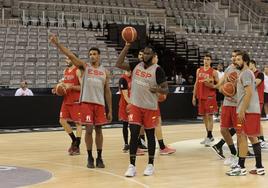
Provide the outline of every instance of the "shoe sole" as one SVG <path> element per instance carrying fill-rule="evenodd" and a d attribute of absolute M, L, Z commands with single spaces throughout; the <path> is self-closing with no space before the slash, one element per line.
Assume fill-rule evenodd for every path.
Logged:
<path fill-rule="evenodd" d="M 214 146 L 211 147 L 212 149 L 217 155 L 220 159 L 224 159 L 226 158 L 222 156 L 212 147 Z"/>
<path fill-rule="evenodd" d="M 91 166 L 87 165 L 87 168 L 91 168 L 91 169 L 95 168 L 95 166 Z"/>
<path fill-rule="evenodd" d="M 105 166 L 96 166 L 96 168 L 105 168 Z"/>
<path fill-rule="evenodd" d="M 79 155 L 80 155 L 80 152 L 72 152 L 74 153 L 70 153 L 68 154 L 72 156 Z"/>
<path fill-rule="evenodd" d="M 265 174 L 265 172 L 261 173 L 258 174 L 257 171 L 250 171 L 249 173 L 253 175 L 257 175 L 264 176 Z"/>
<path fill-rule="evenodd" d="M 248 174 L 230 174 L 226 173 L 226 175 L 231 176 L 246 176 Z"/>
<path fill-rule="evenodd" d="M 160 155 L 169 155 L 175 153 L 176 151 L 172 152 L 166 153 L 160 153 Z"/>
<path fill-rule="evenodd" d="M 154 174 L 144 174 L 144 176 L 152 176 Z"/>
<path fill-rule="evenodd" d="M 133 176 L 127 175 L 124 176 L 130 178 L 136 176 L 136 171 Z"/>
<path fill-rule="evenodd" d="M 132 175 L 134 176 L 125 175 L 125 177 L 130 178 L 135 176 L 137 174 Z"/>

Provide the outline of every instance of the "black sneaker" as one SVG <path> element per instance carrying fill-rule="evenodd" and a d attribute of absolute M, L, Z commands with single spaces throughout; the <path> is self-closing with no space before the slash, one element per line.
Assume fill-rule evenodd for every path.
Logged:
<path fill-rule="evenodd" d="M 71 152 L 70 155 L 80 155 L 80 148 L 76 146 L 74 146 L 72 150 L 72 154 Z"/>
<path fill-rule="evenodd" d="M 96 158 L 96 167 L 99 168 L 105 168 L 105 166 L 102 159 L 100 158 Z"/>
<path fill-rule="evenodd" d="M 88 161 L 87 166 L 89 168 L 95 168 L 94 163 L 94 158 L 90 157 L 88 157 Z"/>
<path fill-rule="evenodd" d="M 225 159 L 225 155 L 224 157 L 222 148 L 219 148 L 215 145 L 214 145 L 211 147 L 213 151 L 217 154 L 220 159 Z"/>
<path fill-rule="evenodd" d="M 254 154 L 249 151 L 248 152 L 246 157 L 249 158 L 254 158 L 256 156 Z"/>
<path fill-rule="evenodd" d="M 126 153 L 127 153 L 129 149 L 129 145 L 127 144 L 126 143 L 123 149 L 123 152 Z"/>

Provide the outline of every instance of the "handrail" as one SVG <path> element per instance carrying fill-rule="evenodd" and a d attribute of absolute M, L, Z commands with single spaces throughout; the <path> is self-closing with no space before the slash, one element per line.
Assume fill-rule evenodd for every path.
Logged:
<path fill-rule="evenodd" d="M 7 26 L 12 25 L 19 25 L 20 21 L 19 19 L 0 19 L 0 25 L 9 25 Z"/>
<path fill-rule="evenodd" d="M 236 0 L 251 12 L 251 13 L 256 14 L 254 15 L 260 18 L 268 18 L 268 16 L 265 16 L 257 14 L 256 12 L 249 7 L 243 2 L 240 0 Z"/>
<path fill-rule="evenodd" d="M 218 10 L 216 11 L 220 12 L 211 2 L 207 0 L 202 0 L 204 1 L 199 0 L 200 3 L 203 3 L 208 5 L 212 7 L 213 9 L 214 10 Z M 225 22 L 224 17 L 218 16 L 219 15 L 223 15 L 221 14 L 216 14 L 214 13 L 218 20 L 223 21 L 221 22 Z"/>

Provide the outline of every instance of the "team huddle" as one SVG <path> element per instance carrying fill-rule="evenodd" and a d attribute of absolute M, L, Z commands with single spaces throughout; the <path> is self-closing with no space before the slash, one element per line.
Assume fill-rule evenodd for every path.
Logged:
<path fill-rule="evenodd" d="M 207 133 L 207 137 L 200 143 L 209 147 L 214 139 L 212 135 L 213 125 L 213 114 L 217 112 L 216 93 L 216 89 L 225 94 L 221 112 L 221 132 L 223 139 L 212 147 L 219 157 L 223 159 L 225 158 L 222 147 L 226 141 L 231 153 L 231 156 L 224 160 L 224 165 L 229 165 L 232 169 L 225 173 L 230 176 L 243 176 L 247 174 L 247 171 L 245 167 L 245 158 L 250 154 L 248 150 L 248 139 L 251 143 L 253 148 L 256 164 L 254 168 L 248 172 L 251 174 L 263 175 L 265 174 L 265 170 L 262 164 L 262 159 L 261 148 L 265 144 L 261 125 L 260 124 L 261 111 L 264 103 L 264 75 L 256 69 L 256 62 L 250 59 L 248 53 L 237 50 L 232 51 L 232 62 L 226 69 L 223 77 L 219 80 L 215 71 L 211 66 L 211 57 L 208 53 L 204 58 L 204 67 L 198 68 L 196 75 L 196 81 L 194 87 L 192 103 L 196 105 L 196 99 L 198 99 L 198 109 L 199 115 L 203 116 L 203 119 Z M 237 149 L 235 146 L 232 137 L 236 132 L 237 136 Z"/>
<path fill-rule="evenodd" d="M 232 155 L 224 161 L 224 165 L 230 165 L 232 169 L 225 174 L 232 176 L 239 176 L 246 175 L 245 160 L 248 153 L 248 138 L 252 145 L 256 161 L 256 166 L 248 172 L 252 174 L 264 175 L 265 171 L 262 162 L 260 138 L 264 140 L 260 122 L 260 115 L 263 103 L 263 78 L 256 68 L 256 62 L 251 61 L 247 53 L 236 50 L 232 54 L 232 62 L 225 71 L 224 77 L 219 79 L 217 73 L 211 66 L 212 58 L 210 54 L 204 56 L 204 66 L 199 68 L 196 72 L 196 81 L 194 86 L 192 102 L 194 106 L 198 104 L 198 112 L 203 118 L 207 134 L 205 139 L 200 143 L 209 147 L 214 140 L 212 133 L 213 129 L 213 114 L 217 112 L 216 89 L 225 94 L 222 107 L 221 118 L 221 132 L 223 139 L 218 143 L 211 147 L 221 158 L 225 158 L 222 148 L 226 141 Z M 125 174 L 126 178 L 136 176 L 136 156 L 144 154 L 148 147 L 148 164 L 143 173 L 146 177 L 154 174 L 154 159 L 156 146 L 155 135 L 158 141 L 160 153 L 164 155 L 176 152 L 176 150 L 165 145 L 163 139 L 161 125 L 161 115 L 158 103 L 166 98 L 168 87 L 164 70 L 157 64 L 158 60 L 157 55 L 152 47 L 145 47 L 140 53 L 139 61 L 135 63 L 126 63 L 125 58 L 132 43 L 126 42 L 125 46 L 121 52 L 115 66 L 126 71 L 122 76 L 119 82 L 119 87 L 121 96 L 119 104 L 119 118 L 123 123 L 123 135 L 124 143 L 123 152 L 129 152 L 129 165 Z M 82 130 L 82 125 L 86 125 L 85 141 L 88 155 L 87 162 L 87 168 L 105 168 L 102 156 L 103 141 L 102 126 L 112 121 L 112 95 L 109 87 L 110 73 L 100 62 L 100 50 L 94 47 L 89 50 L 89 63 L 82 61 L 73 53 L 59 42 L 57 36 L 51 35 L 50 40 L 66 57 L 67 67 L 64 71 L 64 77 L 61 82 L 64 86 L 66 91 L 60 113 L 60 123 L 71 138 L 72 143 L 68 151 L 70 155 L 79 155 Z M 97 150 L 97 156 L 95 161 L 92 153 L 93 143 L 93 127 L 96 134 L 95 142 Z M 75 122 L 77 129 L 75 135 L 68 121 Z M 232 136 L 237 133 L 237 148 L 235 147 Z M 233 92 L 228 92 L 227 83 L 233 87 Z M 144 143 L 144 131 L 147 137 L 147 148 Z M 130 142 L 128 136 L 128 128 L 130 132 Z"/>

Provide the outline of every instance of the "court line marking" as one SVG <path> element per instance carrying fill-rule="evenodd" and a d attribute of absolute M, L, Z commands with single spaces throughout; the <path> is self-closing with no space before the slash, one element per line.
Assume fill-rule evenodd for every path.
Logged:
<path fill-rule="evenodd" d="M 118 175 L 114 173 L 101 170 L 94 169 L 90 169 L 86 167 L 74 165 L 70 165 L 62 163 L 57 163 L 49 161 L 43 160 L 35 160 L 19 159 L 15 158 L 5 157 L 0 156 L 0 158 L 7 159 L 23 161 L 37 162 L 44 163 L 54 164 L 59 166 L 63 166 L 69 168 L 73 168 L 73 167 L 77 168 L 84 169 L 92 171 L 99 173 L 108 175 L 116 177 L 120 179 L 126 180 L 139 185 L 145 188 L 149 188 L 151 187 L 138 181 L 132 178 L 128 178 L 124 176 Z M 49 179 L 43 182 L 38 183 L 36 184 L 28 185 L 26 186 L 31 186 L 41 184 L 47 183 L 55 178 L 54 173 L 49 171 L 53 176 Z M 24 168 L 28 168 L 30 167 L 26 167 Z M 8 165 L 11 166 L 13 165 Z M 48 171 L 47 168 L 46 170 Z"/>

